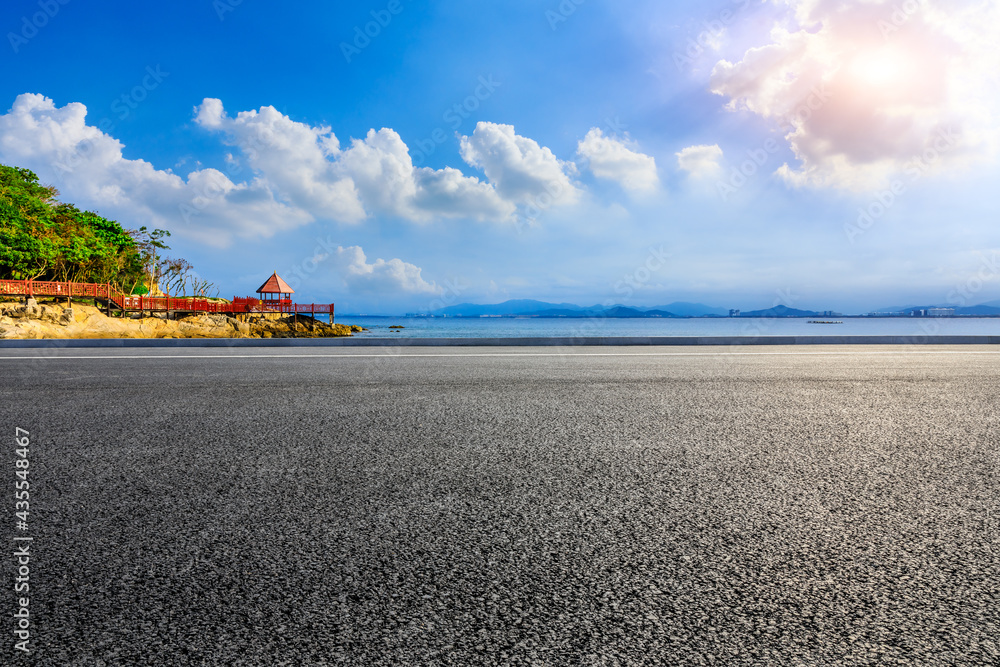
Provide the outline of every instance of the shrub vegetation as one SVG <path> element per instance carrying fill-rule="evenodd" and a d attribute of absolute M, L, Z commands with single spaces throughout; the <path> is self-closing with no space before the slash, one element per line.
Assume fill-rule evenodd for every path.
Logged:
<path fill-rule="evenodd" d="M 41 185 L 36 174 L 25 168 L 0 165 L 0 279 L 71 281 L 76 282 L 109 283 L 126 294 L 148 293 L 150 285 L 187 289 L 203 294 L 215 288 L 213 284 L 197 279 L 187 261 L 160 257 L 159 251 L 169 248 L 163 240 L 171 234 L 167 230 L 141 228 L 137 230 L 125 229 L 117 222 L 56 200 L 58 194 L 54 187 Z"/>

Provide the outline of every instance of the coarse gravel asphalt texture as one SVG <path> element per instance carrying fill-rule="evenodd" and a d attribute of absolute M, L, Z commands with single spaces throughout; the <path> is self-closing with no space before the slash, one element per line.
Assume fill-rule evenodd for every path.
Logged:
<path fill-rule="evenodd" d="M 14 549 L 14 429 L 30 431 L 30 517 L 31 555 L 31 655 L 14 651 L 14 592 L 8 584 L 0 664 L 75 665 L 884 665 L 1000 665 L 1000 538 L 998 486 L 1000 348 L 772 348 L 667 348 L 283 350 L 0 350 L 0 382 L 7 467 L 0 477 L 9 553 Z M 1 564 L 10 583 L 18 566 L 10 555 Z"/>

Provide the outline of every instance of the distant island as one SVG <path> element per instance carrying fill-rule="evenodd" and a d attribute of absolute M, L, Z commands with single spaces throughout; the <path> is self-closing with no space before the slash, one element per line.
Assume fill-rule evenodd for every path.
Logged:
<path fill-rule="evenodd" d="M 716 307 L 701 303 L 675 302 L 660 306 L 646 307 L 615 305 L 608 306 L 596 305 L 588 307 L 569 303 L 553 303 L 528 299 L 519 299 L 496 304 L 479 304 L 465 303 L 446 307 L 427 312 L 406 313 L 407 317 L 532 318 L 766 318 L 900 317 L 1000 317 L 1000 301 L 965 307 L 934 305 L 885 308 L 866 313 L 853 315 L 827 310 L 820 311 L 799 309 L 778 305 L 770 308 L 746 311 Z"/>
<path fill-rule="evenodd" d="M 613 318 L 674 318 L 697 317 L 728 317 L 728 310 L 697 303 L 679 302 L 647 308 L 629 307 L 618 304 L 610 306 L 593 305 L 589 307 L 568 303 L 552 303 L 535 300 L 511 300 L 497 304 L 475 304 L 465 303 L 447 307 L 424 313 L 408 313 L 409 316 L 424 317 L 524 317 L 557 318 L 567 317 L 582 318 L 604 317 Z"/>

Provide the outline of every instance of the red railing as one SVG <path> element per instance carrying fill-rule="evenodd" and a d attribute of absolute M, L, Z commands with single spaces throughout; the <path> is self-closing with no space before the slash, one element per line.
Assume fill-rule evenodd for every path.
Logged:
<path fill-rule="evenodd" d="M 23 296 L 49 296 L 75 298 L 94 298 L 108 300 L 123 311 L 171 311 L 217 313 L 229 314 L 252 313 L 324 314 L 334 315 L 334 304 L 294 304 L 290 299 L 272 300 L 263 300 L 249 297 L 235 298 L 230 302 L 212 301 L 206 298 L 190 297 L 179 298 L 169 297 L 128 296 L 114 290 L 110 284 L 39 281 L 0 280 L 0 295 Z"/>
<path fill-rule="evenodd" d="M 239 310 L 233 310 L 230 303 L 214 302 L 203 298 L 189 297 L 185 298 L 165 297 L 131 296 L 119 296 L 120 300 L 114 299 L 124 310 L 131 311 L 187 311 L 215 313 L 246 312 Z"/>
<path fill-rule="evenodd" d="M 113 290 L 110 285 L 104 284 L 45 281 L 34 281 L 0 280 L 0 295 L 12 295 L 72 297 L 86 297 L 107 299 Z"/>
<path fill-rule="evenodd" d="M 290 299 L 274 300 L 264 300 L 248 297 L 234 297 L 231 306 L 237 310 L 233 312 L 269 312 L 307 314 L 334 314 L 334 304 L 294 304 Z"/>

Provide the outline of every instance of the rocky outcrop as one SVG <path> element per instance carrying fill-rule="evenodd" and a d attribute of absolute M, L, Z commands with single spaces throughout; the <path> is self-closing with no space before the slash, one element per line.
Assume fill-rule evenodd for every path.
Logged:
<path fill-rule="evenodd" d="M 26 304 L 15 302 L 0 303 L 0 339 L 125 338 L 261 338 L 284 337 L 344 337 L 363 330 L 361 327 L 329 324 L 304 316 L 274 319 L 258 316 L 247 322 L 219 314 L 197 314 L 170 320 L 163 317 L 107 317 L 97 308 L 77 303 L 70 308 L 55 304 L 39 304 L 30 298 Z"/>

